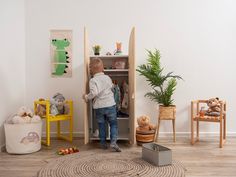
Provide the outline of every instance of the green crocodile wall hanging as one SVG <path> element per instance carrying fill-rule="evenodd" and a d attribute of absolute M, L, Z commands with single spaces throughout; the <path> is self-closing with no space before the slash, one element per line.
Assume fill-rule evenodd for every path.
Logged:
<path fill-rule="evenodd" d="M 66 38 L 61 40 L 57 39 L 52 39 L 51 44 L 56 47 L 54 54 L 55 70 L 52 74 L 53 75 L 57 76 L 61 76 L 67 73 L 66 69 L 68 68 L 69 58 L 68 53 L 65 48 L 69 46 L 70 44 L 70 43 Z"/>

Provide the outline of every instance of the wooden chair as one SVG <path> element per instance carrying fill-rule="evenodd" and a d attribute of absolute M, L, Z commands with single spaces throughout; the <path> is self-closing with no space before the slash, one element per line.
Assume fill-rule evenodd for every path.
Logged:
<path fill-rule="evenodd" d="M 66 105 L 67 103 L 69 107 L 69 113 L 67 114 L 54 115 L 50 114 L 50 102 L 49 100 L 45 100 L 43 101 L 34 101 L 34 111 L 36 114 L 37 106 L 40 105 L 44 105 L 46 108 L 46 112 L 45 116 L 41 116 L 42 119 L 45 119 L 46 123 L 46 141 L 43 141 L 42 139 L 42 144 L 44 144 L 48 146 L 50 146 L 50 123 L 56 121 L 57 123 L 57 134 L 58 138 L 66 140 L 72 142 L 73 138 L 73 101 L 70 100 L 66 101 Z M 69 136 L 62 135 L 61 132 L 61 121 L 67 121 L 65 120 L 69 121 Z"/>
<path fill-rule="evenodd" d="M 199 106 L 207 103 L 208 100 L 197 100 L 191 102 L 191 143 L 192 145 L 196 143 L 195 142 L 199 141 L 199 123 L 200 121 L 207 122 L 212 122 L 219 123 L 220 125 L 220 142 L 219 147 L 222 148 L 224 143 L 226 139 L 226 102 L 224 101 L 220 101 L 220 109 L 221 107 L 220 115 L 218 116 L 212 116 L 204 115 L 200 115 L 200 111 Z M 194 120 L 196 123 L 196 134 L 197 139 L 195 141 L 194 134 Z"/>

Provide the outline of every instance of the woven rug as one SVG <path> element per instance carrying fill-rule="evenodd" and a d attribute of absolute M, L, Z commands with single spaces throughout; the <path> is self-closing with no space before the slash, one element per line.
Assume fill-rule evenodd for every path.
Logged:
<path fill-rule="evenodd" d="M 155 166 L 141 159 L 141 151 L 122 151 L 121 153 L 105 151 L 96 151 L 92 151 L 80 152 L 75 154 L 67 155 L 51 161 L 44 167 L 38 172 L 38 177 L 107 177 L 118 176 L 123 177 L 132 176 L 155 177 L 185 177 L 185 170 L 181 163 L 174 161 L 172 165 L 160 167 Z"/>

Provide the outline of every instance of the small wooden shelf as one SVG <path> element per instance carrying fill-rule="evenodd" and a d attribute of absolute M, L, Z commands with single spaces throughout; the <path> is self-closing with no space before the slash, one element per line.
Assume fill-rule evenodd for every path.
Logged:
<path fill-rule="evenodd" d="M 90 58 L 100 58 L 105 59 L 108 58 L 106 59 L 115 58 L 127 58 L 130 56 L 126 55 L 91 55 Z"/>
<path fill-rule="evenodd" d="M 129 120 L 129 117 L 117 117 L 117 120 Z"/>
<path fill-rule="evenodd" d="M 129 140 L 129 136 L 128 138 L 129 135 L 125 136 L 118 136 L 117 140 Z"/>
<path fill-rule="evenodd" d="M 104 69 L 104 72 L 128 72 L 130 70 L 128 69 Z"/>

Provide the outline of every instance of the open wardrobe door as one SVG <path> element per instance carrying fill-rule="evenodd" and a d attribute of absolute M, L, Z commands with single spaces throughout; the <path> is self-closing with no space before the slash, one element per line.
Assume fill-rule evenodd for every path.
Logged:
<path fill-rule="evenodd" d="M 88 36 L 86 28 L 84 28 L 84 90 L 83 94 L 86 93 L 88 93 L 89 90 L 88 85 L 89 79 L 88 81 L 89 75 L 89 51 Z M 88 103 L 84 101 L 84 133 L 84 142 L 86 145 L 89 141 L 89 111 L 89 107 Z"/>
<path fill-rule="evenodd" d="M 136 125 L 135 110 L 135 100 L 136 82 L 136 76 L 135 71 L 136 73 L 135 58 L 135 28 L 133 27 L 130 35 L 129 44 L 129 60 L 128 58 L 129 64 L 129 101 L 130 109 L 129 107 L 130 123 L 130 143 L 133 144 L 134 144 L 135 140 L 135 129 Z"/>

